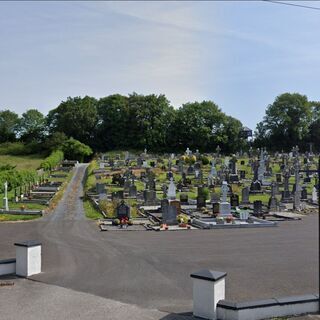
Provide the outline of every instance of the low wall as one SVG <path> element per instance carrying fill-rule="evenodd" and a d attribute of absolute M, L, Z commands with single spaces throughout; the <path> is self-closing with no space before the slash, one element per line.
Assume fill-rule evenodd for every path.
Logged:
<path fill-rule="evenodd" d="M 288 316 L 305 314 L 306 313 L 316 313 L 319 309 L 319 296 L 310 294 L 311 295 L 296 296 L 280 298 L 275 298 L 264 300 L 247 302 L 237 303 L 229 302 L 225 300 L 220 300 L 217 305 L 217 319 L 222 320 L 254 320 Z"/>
<path fill-rule="evenodd" d="M 16 270 L 16 259 L 8 259 L 4 260 L 0 260 L 0 276 L 5 275 L 11 274 L 15 274 Z"/>

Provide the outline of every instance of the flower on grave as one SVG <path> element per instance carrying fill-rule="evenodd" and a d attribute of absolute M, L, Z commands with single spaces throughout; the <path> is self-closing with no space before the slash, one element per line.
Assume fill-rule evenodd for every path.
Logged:
<path fill-rule="evenodd" d="M 25 205 L 23 205 L 19 208 L 23 211 L 25 210 Z"/>
<path fill-rule="evenodd" d="M 114 225 L 119 225 L 120 224 L 120 220 L 119 219 L 115 219 L 112 221 Z"/>

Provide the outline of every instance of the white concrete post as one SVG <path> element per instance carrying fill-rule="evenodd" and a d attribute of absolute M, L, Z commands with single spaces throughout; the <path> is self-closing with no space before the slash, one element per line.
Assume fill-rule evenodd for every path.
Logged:
<path fill-rule="evenodd" d="M 16 249 L 16 275 L 26 277 L 36 274 L 41 273 L 41 243 L 38 241 L 33 240 L 29 241 L 26 241 L 15 243 Z"/>
<path fill-rule="evenodd" d="M 217 271 L 207 270 L 201 270 L 190 275 L 193 279 L 193 315 L 197 317 L 214 320 L 218 317 L 216 311 L 218 302 L 225 299 L 225 281 L 226 273 Z"/>

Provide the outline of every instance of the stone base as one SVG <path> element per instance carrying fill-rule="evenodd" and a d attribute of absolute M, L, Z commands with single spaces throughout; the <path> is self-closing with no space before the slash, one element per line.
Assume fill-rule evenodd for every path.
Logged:
<path fill-rule="evenodd" d="M 219 208 L 219 215 L 222 216 L 230 215 L 231 213 L 231 206 L 229 202 L 221 202 Z"/>

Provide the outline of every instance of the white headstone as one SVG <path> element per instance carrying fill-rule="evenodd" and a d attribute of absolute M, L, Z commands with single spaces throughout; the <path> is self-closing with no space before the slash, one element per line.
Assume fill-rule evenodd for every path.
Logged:
<path fill-rule="evenodd" d="M 187 155 L 188 157 L 191 153 L 191 152 L 189 148 L 189 146 L 186 150 L 186 152 L 185 152 Z"/>
<path fill-rule="evenodd" d="M 223 202 L 227 202 L 228 186 L 227 182 L 225 181 L 223 181 L 221 188 L 222 196 L 221 201 Z"/>
<path fill-rule="evenodd" d="M 176 187 L 173 181 L 173 178 L 171 178 L 170 181 L 167 194 L 168 199 L 174 200 L 175 198 L 176 200 Z"/>
<path fill-rule="evenodd" d="M 312 196 L 312 202 L 314 203 L 318 202 L 318 196 L 316 187 L 313 187 Z"/>

